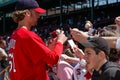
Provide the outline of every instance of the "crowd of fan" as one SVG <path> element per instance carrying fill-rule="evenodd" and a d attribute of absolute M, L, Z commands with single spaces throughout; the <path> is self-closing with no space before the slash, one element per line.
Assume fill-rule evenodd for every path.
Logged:
<path fill-rule="evenodd" d="M 37 27 L 32 30 L 34 31 L 44 39 L 46 39 L 51 35 L 52 31 L 53 31 L 59 28 L 60 30 L 61 28 L 65 31 L 66 35 L 68 33 L 69 35 L 69 28 L 78 28 L 79 30 L 86 31 L 85 26 L 84 28 L 85 24 L 85 21 L 90 20 L 90 16 L 86 17 L 84 15 L 80 16 L 81 15 L 75 15 L 77 16 L 72 16 L 65 18 L 63 16 L 63 22 L 61 23 L 59 23 L 59 17 L 54 18 L 56 19 L 52 18 L 52 20 L 50 19 L 46 20 L 48 19 L 45 19 L 38 21 L 38 23 Z M 102 12 L 100 12 L 101 14 L 101 16 L 95 18 L 94 21 L 91 21 L 93 25 L 93 28 L 96 29 L 96 30 L 107 26 L 107 25 L 114 24 L 114 20 L 115 16 L 111 16 L 107 15 L 109 16 L 102 15 Z"/>
<path fill-rule="evenodd" d="M 76 28 L 80 30 L 84 30 L 84 32 L 88 34 L 90 36 L 95 36 L 99 37 L 110 36 L 108 37 L 112 36 L 116 37 L 118 36 L 120 37 L 116 32 L 117 27 L 115 27 L 119 25 L 117 25 L 117 21 L 120 21 L 120 17 L 116 17 L 115 21 L 116 23 L 115 25 L 106 27 L 106 26 L 102 28 L 103 27 L 100 27 L 96 29 L 95 30 L 93 23 L 92 25 L 91 21 L 87 20 L 84 22 L 84 29 L 82 29 L 78 26 L 80 26 L 80 22 L 77 26 L 78 27 L 73 27 L 73 23 L 70 21 L 68 25 L 62 26 L 61 27 L 57 25 L 54 25 L 56 26 L 52 28 L 52 26 L 50 25 L 46 27 L 48 28 L 44 27 L 44 29 L 41 29 L 40 27 L 32 29 L 35 32 L 40 35 L 40 36 L 44 36 L 43 38 L 46 43 L 50 41 L 50 39 L 51 39 L 57 36 L 56 30 L 59 29 L 60 29 L 64 30 L 66 35 L 70 38 L 71 37 L 70 32 L 70 28 Z M 64 55 L 63 55 L 58 65 L 57 64 L 58 72 L 56 72 L 56 66 L 49 69 L 48 70 L 49 76 L 51 79 L 52 80 L 58 80 L 58 77 L 61 80 L 65 80 L 67 79 L 72 80 L 73 76 L 75 77 L 77 75 L 73 75 L 74 71 L 75 68 L 76 70 L 75 65 L 78 69 L 79 67 L 77 66 L 81 64 L 77 64 L 79 63 L 79 58 L 76 58 L 76 57 L 69 44 L 67 43 L 64 44 L 64 49 L 63 54 L 66 54 Z M 109 60 L 115 62 L 117 62 L 120 66 L 120 52 L 119 50 L 115 48 L 111 48 L 110 54 L 109 57 L 110 57 Z M 1 36 L 0 40 L 6 40 L 7 44 L 9 41 L 9 36 L 3 36 L 3 37 Z M 80 44 L 77 41 L 76 44 L 79 48 L 82 48 Z M 65 71 L 64 71 L 63 69 L 65 68 L 66 67 L 69 69 Z M 87 74 L 88 79 L 92 78 L 88 76 L 90 76 L 87 72 Z M 81 80 L 83 80 L 84 78 L 82 75 Z M 7 45 L 5 50 L 7 51 Z M 80 80 L 81 79 L 74 79 L 76 80 Z M 86 72 L 83 74 L 84 76 L 86 73 Z M 63 76 L 67 76 L 65 77 L 63 79 Z M 43 33 L 41 34 L 38 33 Z M 6 67 L 7 63 L 5 66 Z M 68 71 L 68 74 L 66 74 L 67 73 Z M 65 74 L 63 73 L 65 72 Z"/>

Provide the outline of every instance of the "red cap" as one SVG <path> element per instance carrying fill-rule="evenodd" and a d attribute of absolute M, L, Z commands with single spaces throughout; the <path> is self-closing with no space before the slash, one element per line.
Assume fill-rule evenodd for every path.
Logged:
<path fill-rule="evenodd" d="M 45 13 L 47 11 L 44 9 L 39 7 L 39 5 L 36 0 L 18 0 L 16 6 L 15 5 L 15 10 L 19 10 L 32 9 L 39 13 Z"/>
<path fill-rule="evenodd" d="M 39 13 L 43 13 L 42 14 L 46 13 L 46 10 L 39 7 L 38 8 L 34 8 L 33 10 Z"/>

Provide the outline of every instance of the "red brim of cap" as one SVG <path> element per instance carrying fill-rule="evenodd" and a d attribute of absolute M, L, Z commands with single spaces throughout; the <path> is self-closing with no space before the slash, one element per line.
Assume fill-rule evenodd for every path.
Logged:
<path fill-rule="evenodd" d="M 34 11 L 35 11 L 42 14 L 46 13 L 46 10 L 41 8 L 35 8 Z"/>

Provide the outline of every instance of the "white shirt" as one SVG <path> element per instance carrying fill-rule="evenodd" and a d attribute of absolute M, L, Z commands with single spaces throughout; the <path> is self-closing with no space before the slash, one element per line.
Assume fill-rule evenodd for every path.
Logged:
<path fill-rule="evenodd" d="M 87 70 L 85 68 L 81 67 L 80 63 L 79 63 L 74 67 L 73 72 L 74 76 L 74 80 L 85 80 L 87 79 L 83 76 L 87 73 Z"/>

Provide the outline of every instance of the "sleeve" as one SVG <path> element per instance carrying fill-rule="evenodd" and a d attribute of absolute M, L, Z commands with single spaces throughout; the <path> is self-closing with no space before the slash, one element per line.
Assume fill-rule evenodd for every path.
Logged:
<path fill-rule="evenodd" d="M 45 46 L 45 44 L 42 40 L 42 39 L 38 37 L 39 38 L 35 37 L 31 39 L 30 37 L 30 39 L 26 41 L 28 45 L 26 45 L 27 50 L 30 54 L 28 55 L 30 56 L 32 60 L 35 64 L 41 60 L 46 63 L 49 64 L 54 65 L 55 63 L 56 65 L 58 61 L 60 56 L 62 53 L 63 49 L 63 45 L 59 42 L 57 42 L 53 50 L 51 50 Z"/>

